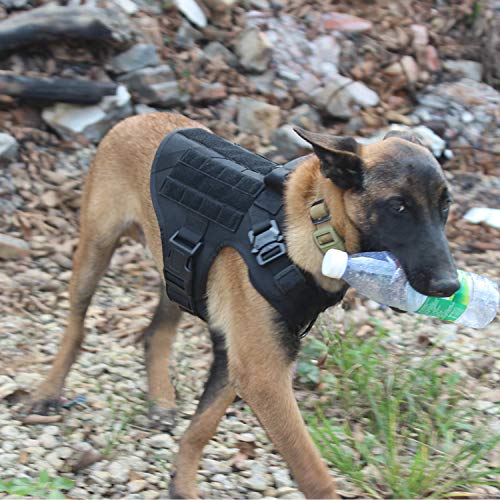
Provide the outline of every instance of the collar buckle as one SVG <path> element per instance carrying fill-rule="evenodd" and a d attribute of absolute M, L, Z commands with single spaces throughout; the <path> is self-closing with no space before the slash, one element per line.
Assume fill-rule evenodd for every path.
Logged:
<path fill-rule="evenodd" d="M 311 221 L 317 227 L 313 233 L 313 238 L 317 246 L 322 253 L 326 253 L 330 249 L 336 249 L 345 251 L 344 243 L 342 239 L 338 234 L 330 223 L 331 216 L 328 208 L 324 200 L 318 200 L 312 204 L 310 211 Z"/>

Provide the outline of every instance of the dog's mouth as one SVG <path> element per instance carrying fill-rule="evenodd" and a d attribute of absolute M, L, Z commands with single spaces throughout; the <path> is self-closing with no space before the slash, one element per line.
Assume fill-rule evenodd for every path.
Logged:
<path fill-rule="evenodd" d="M 423 274 L 425 273 L 415 273 L 411 274 L 404 270 L 410 285 L 418 292 L 426 296 L 439 297 L 449 297 L 455 293 L 460 287 L 460 283 L 458 280 L 457 273 L 448 273 L 440 275 L 428 277 Z"/>

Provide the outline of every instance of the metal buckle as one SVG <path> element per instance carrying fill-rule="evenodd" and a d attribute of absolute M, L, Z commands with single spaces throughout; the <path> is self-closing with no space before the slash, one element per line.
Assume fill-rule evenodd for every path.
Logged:
<path fill-rule="evenodd" d="M 261 230 L 249 230 L 248 235 L 252 248 L 251 252 L 257 254 L 256 259 L 259 265 L 263 266 L 283 255 L 286 254 L 286 247 L 283 242 L 283 237 L 275 220 L 270 220 L 268 228 Z"/>

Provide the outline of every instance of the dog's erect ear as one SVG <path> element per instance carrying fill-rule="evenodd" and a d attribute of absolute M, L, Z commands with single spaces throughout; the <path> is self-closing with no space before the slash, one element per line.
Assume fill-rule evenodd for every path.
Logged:
<path fill-rule="evenodd" d="M 394 137 L 406 140 L 419 145 L 423 146 L 423 144 L 419 137 L 416 135 L 411 133 L 411 131 L 404 131 L 392 130 L 385 135 L 383 139 L 387 139 L 391 137 Z"/>
<path fill-rule="evenodd" d="M 360 146 L 353 138 L 349 137 L 334 136 L 327 134 L 316 133 L 310 132 L 300 128 L 294 128 L 296 133 L 311 144 L 315 153 L 320 161 L 320 166 L 322 174 L 333 182 L 342 189 L 361 189 L 363 182 L 363 173 L 364 169 L 363 160 L 358 155 Z"/>

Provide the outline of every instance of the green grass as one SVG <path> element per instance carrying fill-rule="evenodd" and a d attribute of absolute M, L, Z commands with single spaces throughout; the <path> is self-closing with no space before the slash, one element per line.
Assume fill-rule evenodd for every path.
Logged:
<path fill-rule="evenodd" d="M 443 354 L 427 354 L 419 359 L 415 354 L 394 353 L 383 345 L 388 333 L 377 327 L 375 336 L 358 338 L 353 331 L 345 334 L 323 332 L 323 341 L 311 339 L 305 348 L 297 369 L 301 379 L 320 386 L 323 390 L 321 401 L 306 418 L 312 436 L 323 455 L 337 471 L 345 475 L 368 495 L 380 498 L 417 498 L 426 497 L 441 498 L 457 491 L 465 491 L 475 484 L 500 485 L 492 479 L 500 471 L 491 469 L 484 461 L 499 441 L 484 424 L 475 423 L 477 419 L 462 391 L 462 377 L 445 366 L 448 360 Z"/>
<path fill-rule="evenodd" d="M 32 497 L 42 499 L 65 499 L 64 491 L 70 490 L 74 485 L 74 481 L 63 477 L 51 477 L 47 471 L 42 471 L 37 478 L 16 478 L 9 481 L 4 481 L 0 480 L 0 493 L 6 493 L 12 495 L 23 497 Z"/>

